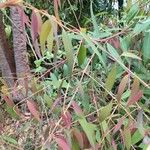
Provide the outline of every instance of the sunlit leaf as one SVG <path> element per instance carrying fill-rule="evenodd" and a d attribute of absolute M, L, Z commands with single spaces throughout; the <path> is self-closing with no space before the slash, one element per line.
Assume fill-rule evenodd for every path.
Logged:
<path fill-rule="evenodd" d="M 47 47 L 50 53 L 51 51 L 52 53 L 53 43 L 54 37 L 53 32 L 53 28 L 51 28 L 51 30 L 47 38 Z"/>
<path fill-rule="evenodd" d="M 42 25 L 40 35 L 40 41 L 41 51 L 44 56 L 45 48 L 45 43 L 51 30 L 51 25 L 50 20 L 46 20 Z"/>

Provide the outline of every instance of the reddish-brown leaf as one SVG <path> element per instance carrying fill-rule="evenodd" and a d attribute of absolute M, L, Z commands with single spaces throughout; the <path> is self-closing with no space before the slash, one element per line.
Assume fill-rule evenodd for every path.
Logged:
<path fill-rule="evenodd" d="M 20 116 L 21 118 L 21 114 L 17 106 L 16 107 L 13 101 L 13 100 L 9 98 L 9 97 L 4 95 L 3 98 L 9 107 L 13 108 L 15 106 L 14 111 L 15 109 L 16 114 Z"/>
<path fill-rule="evenodd" d="M 70 129 L 71 125 L 71 120 L 72 118 L 70 113 L 69 112 L 69 111 L 66 112 L 62 114 L 62 119 L 64 122 L 67 128 Z"/>
<path fill-rule="evenodd" d="M 35 103 L 35 102 L 28 100 L 27 101 L 27 105 L 29 110 L 34 117 L 40 122 L 41 121 L 40 116 L 40 114 L 38 110 L 37 111 L 37 107 Z"/>
<path fill-rule="evenodd" d="M 120 118 L 118 122 L 115 126 L 113 132 L 114 133 L 115 133 L 119 130 L 120 130 L 121 127 L 125 118 L 124 116 Z"/>
<path fill-rule="evenodd" d="M 83 113 L 81 109 L 75 101 L 72 101 L 72 105 L 75 112 L 78 116 L 83 116 Z"/>
<path fill-rule="evenodd" d="M 16 106 L 15 105 L 12 99 L 11 99 L 7 96 L 4 95 L 3 98 L 7 104 L 8 106 L 12 107 Z"/>
<path fill-rule="evenodd" d="M 83 139 L 82 134 L 78 129 L 74 128 L 73 127 L 72 132 L 73 137 L 75 137 L 78 142 L 81 149 L 83 149 L 84 145 L 84 143 Z"/>
<path fill-rule="evenodd" d="M 71 149 L 69 145 L 64 138 L 59 136 L 60 137 L 54 137 L 54 139 L 57 143 L 60 148 L 62 148 L 62 150 L 71 150 Z"/>
<path fill-rule="evenodd" d="M 42 22 L 41 16 L 40 15 L 37 11 L 33 10 L 32 12 L 31 19 L 31 34 L 33 42 L 35 42 L 36 39 L 41 30 Z"/>
<path fill-rule="evenodd" d="M 128 100 L 127 105 L 128 106 L 132 105 L 138 101 L 140 100 L 143 95 L 143 93 L 140 89 L 136 94 L 132 95 L 132 92 L 131 95 Z"/>
<path fill-rule="evenodd" d="M 128 81 L 128 77 L 129 77 L 127 74 L 126 77 L 125 75 L 123 79 L 122 79 L 120 84 L 119 85 L 118 91 L 116 97 L 116 98 L 118 101 L 119 103 L 121 101 L 121 97 L 124 91 Z"/>

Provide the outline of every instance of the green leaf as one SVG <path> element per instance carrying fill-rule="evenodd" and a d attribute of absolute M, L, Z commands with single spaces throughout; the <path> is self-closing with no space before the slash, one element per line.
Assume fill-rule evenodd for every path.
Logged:
<path fill-rule="evenodd" d="M 40 43 L 42 55 L 44 55 L 45 49 L 45 43 L 51 30 L 51 24 L 50 20 L 46 20 L 42 25 L 40 35 Z"/>
<path fill-rule="evenodd" d="M 90 9 L 92 22 L 94 27 L 94 33 L 95 37 L 99 37 L 100 33 L 97 22 L 96 21 L 96 17 L 94 16 L 92 4 L 94 2 L 91 0 Z"/>
<path fill-rule="evenodd" d="M 68 64 L 70 76 L 71 76 L 73 67 L 74 60 L 73 55 L 73 49 L 71 41 L 68 35 L 64 29 L 62 33 L 62 38 L 64 46 L 66 52 L 66 56 Z"/>
<path fill-rule="evenodd" d="M 51 97 L 46 94 L 44 94 L 44 100 L 48 107 L 50 108 L 52 106 L 53 102 L 51 98 L 49 98 Z"/>
<path fill-rule="evenodd" d="M 88 44 L 96 54 L 101 62 L 104 68 L 106 68 L 106 65 L 102 56 L 98 49 L 99 48 L 95 46 L 89 36 L 84 33 L 80 32 L 82 33 L 80 33 Z"/>
<path fill-rule="evenodd" d="M 96 130 L 96 126 L 94 124 L 88 123 L 84 117 L 83 116 L 80 120 L 79 118 L 79 122 L 83 129 L 92 147 L 95 148 L 96 140 L 95 132 Z"/>
<path fill-rule="evenodd" d="M 134 145 L 138 142 L 143 139 L 143 137 L 139 131 L 138 129 L 132 136 L 131 141 L 132 141 L 132 145 Z"/>
<path fill-rule="evenodd" d="M 127 149 L 128 150 L 130 150 L 131 146 L 131 132 L 129 128 L 125 128 L 123 132 L 124 140 L 125 145 Z"/>
<path fill-rule="evenodd" d="M 112 110 L 112 105 L 113 107 L 112 100 L 111 102 L 100 110 L 100 122 L 103 122 L 110 114 Z"/>
<path fill-rule="evenodd" d="M 53 35 L 53 31 L 51 27 L 51 30 L 47 38 L 47 47 L 50 53 L 51 51 L 52 53 L 53 44 L 54 36 Z"/>
<path fill-rule="evenodd" d="M 150 60 L 150 30 L 144 33 L 143 47 L 142 48 L 143 60 L 145 64 L 149 61 L 147 60 Z"/>
<path fill-rule="evenodd" d="M 124 52 L 128 51 L 129 47 L 130 49 L 131 41 L 131 36 L 129 35 L 127 36 L 122 39 L 120 37 L 120 41 L 122 43 L 120 44 L 122 49 Z"/>
<path fill-rule="evenodd" d="M 115 60 L 119 60 L 121 62 L 122 61 L 118 53 L 114 47 L 112 47 L 108 42 L 107 44 L 107 48 L 111 55 Z"/>
<path fill-rule="evenodd" d="M 12 144 L 17 145 L 18 143 L 15 139 L 9 136 L 3 135 L 1 136 L 0 137 L 1 139 Z"/>
<path fill-rule="evenodd" d="M 117 73 L 116 65 L 114 65 L 109 73 L 105 83 L 105 87 L 107 89 L 107 91 L 105 91 L 104 95 L 107 96 L 108 92 L 110 92 L 115 82 L 116 74 Z M 108 91 L 108 92 L 107 91 Z"/>
<path fill-rule="evenodd" d="M 141 32 L 145 31 L 145 30 L 150 28 L 150 18 L 148 19 L 147 19 L 143 21 L 138 22 L 133 30 L 133 34 L 137 34 L 136 35 L 140 33 Z"/>
<path fill-rule="evenodd" d="M 142 59 L 133 53 L 127 52 L 123 52 L 121 55 L 121 56 L 128 57 L 135 59 L 141 60 Z"/>
<path fill-rule="evenodd" d="M 136 16 L 139 11 L 139 7 L 137 3 L 136 3 L 133 5 L 132 6 L 127 15 L 126 20 L 128 24 L 135 16 Z"/>
<path fill-rule="evenodd" d="M 79 52 L 77 57 L 78 59 L 78 63 L 80 67 L 84 62 L 86 57 L 87 50 L 83 44 L 84 43 L 82 43 L 79 49 Z"/>

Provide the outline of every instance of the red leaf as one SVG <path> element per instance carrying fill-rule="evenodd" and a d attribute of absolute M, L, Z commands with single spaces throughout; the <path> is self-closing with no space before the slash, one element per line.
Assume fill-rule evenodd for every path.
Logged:
<path fill-rule="evenodd" d="M 41 121 L 40 116 L 40 114 L 36 107 L 36 104 L 32 101 L 27 100 L 27 105 L 29 110 L 34 117 L 40 122 Z"/>
<path fill-rule="evenodd" d="M 40 14 L 37 12 L 36 13 L 34 9 L 32 12 L 31 19 L 31 34 L 33 42 L 34 43 L 37 37 L 40 32 L 42 24 L 42 22 Z"/>
<path fill-rule="evenodd" d="M 25 24 L 30 27 L 29 20 L 28 16 L 26 15 L 22 7 L 17 7 L 18 12 L 20 16 L 23 28 L 24 26 L 25 28 Z"/>
<path fill-rule="evenodd" d="M 118 101 L 119 103 L 121 99 L 121 97 L 124 91 L 128 81 L 128 75 L 126 75 L 126 77 L 125 75 L 123 79 L 122 79 L 120 84 L 119 85 L 119 86 L 116 98 Z"/>
<path fill-rule="evenodd" d="M 57 142 L 58 146 L 62 148 L 62 150 L 71 150 L 70 146 L 69 145 L 63 137 L 54 137 L 55 141 Z"/>
<path fill-rule="evenodd" d="M 143 94 L 143 92 L 140 90 L 136 94 L 132 96 L 132 95 L 129 98 L 127 103 L 127 106 L 134 104 L 136 102 L 140 100 Z M 131 94 L 132 94 L 132 93 Z"/>
<path fill-rule="evenodd" d="M 116 133 L 121 127 L 125 118 L 124 115 L 123 117 L 119 119 L 118 123 L 116 124 L 114 128 L 113 133 Z"/>
<path fill-rule="evenodd" d="M 72 101 L 72 105 L 75 112 L 78 116 L 83 116 L 83 113 L 81 109 L 75 101 Z"/>
<path fill-rule="evenodd" d="M 14 100 L 12 100 L 7 96 L 4 95 L 3 98 L 9 107 L 14 107 L 15 105 L 13 101 Z"/>
<path fill-rule="evenodd" d="M 67 127 L 69 130 L 71 126 L 71 118 L 72 120 L 71 115 L 67 110 L 67 112 L 62 114 L 62 119 Z"/>
<path fill-rule="evenodd" d="M 3 96 L 3 98 L 6 102 L 9 107 L 13 108 L 15 106 L 15 108 L 14 109 L 17 115 L 21 116 L 21 114 L 17 106 L 16 107 L 13 101 L 12 99 L 11 99 L 7 96 Z"/>

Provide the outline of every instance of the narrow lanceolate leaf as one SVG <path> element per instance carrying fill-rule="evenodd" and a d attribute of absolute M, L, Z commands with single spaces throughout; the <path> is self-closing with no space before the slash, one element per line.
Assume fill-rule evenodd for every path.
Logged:
<path fill-rule="evenodd" d="M 143 92 L 140 90 L 134 95 L 133 96 L 131 92 L 131 98 L 130 96 L 127 103 L 127 107 L 128 106 L 132 105 L 140 100 L 143 95 Z"/>
<path fill-rule="evenodd" d="M 51 24 L 50 20 L 45 21 L 42 25 L 40 35 L 40 41 L 41 51 L 44 56 L 45 48 L 45 43 L 51 30 Z"/>
<path fill-rule="evenodd" d="M 116 65 L 114 65 L 109 73 L 105 83 L 105 89 L 106 87 L 107 91 L 105 91 L 104 95 L 107 96 L 108 92 L 110 92 L 113 87 L 113 85 L 114 85 L 117 72 Z"/>
<path fill-rule="evenodd" d="M 128 22 L 129 22 L 136 16 L 140 9 L 139 8 L 138 4 L 137 3 L 133 5 L 127 15 L 126 20 Z"/>
<path fill-rule="evenodd" d="M 40 116 L 40 114 L 36 107 L 35 103 L 33 101 L 29 101 L 28 99 L 27 104 L 28 108 L 32 115 L 39 121 L 41 121 Z"/>
<path fill-rule="evenodd" d="M 96 140 L 95 132 L 96 130 L 96 126 L 94 124 L 88 123 L 84 117 L 80 119 L 79 118 L 79 122 L 83 129 L 92 147 L 95 148 Z"/>
<path fill-rule="evenodd" d="M 79 145 L 82 150 L 84 146 L 84 141 L 81 133 L 78 129 L 74 128 L 73 128 L 71 133 L 72 133 L 73 138 L 75 138 Z"/>
<path fill-rule="evenodd" d="M 72 73 L 74 59 L 73 56 L 73 48 L 71 40 L 68 36 L 68 35 L 64 29 L 62 33 L 62 38 L 64 46 L 66 52 L 66 56 L 69 68 L 70 72 L 70 76 Z"/>
<path fill-rule="evenodd" d="M 140 82 L 139 81 L 135 76 L 134 81 L 135 82 L 133 82 L 131 91 L 132 95 L 135 95 L 137 92 L 138 94 Z"/>
<path fill-rule="evenodd" d="M 127 150 L 130 150 L 131 146 L 131 133 L 130 128 L 125 128 L 123 132 L 124 142 L 125 145 Z"/>
<path fill-rule="evenodd" d="M 69 145 L 63 137 L 54 137 L 54 139 L 57 143 L 59 147 L 63 150 L 71 150 L 71 149 Z"/>
<path fill-rule="evenodd" d="M 82 32 L 80 33 L 88 44 L 88 46 L 92 48 L 93 52 L 97 55 L 102 64 L 105 69 L 106 67 L 106 63 L 105 65 L 104 59 L 101 54 L 98 48 L 99 47 L 96 47 L 92 40 L 91 40 L 89 36 Z"/>
<path fill-rule="evenodd" d="M 147 63 L 149 59 L 150 61 L 150 30 L 144 33 L 144 40 L 142 50 L 143 54 L 142 52 L 143 56 L 143 59 L 144 63 Z"/>
<path fill-rule="evenodd" d="M 138 22 L 133 30 L 133 34 L 137 35 L 138 34 L 141 32 L 143 32 L 147 29 L 149 29 L 150 23 L 150 19 L 145 19 L 147 20 L 143 20 L 139 22 Z"/>
<path fill-rule="evenodd" d="M 54 38 L 53 31 L 53 27 L 52 27 L 47 39 L 47 47 L 50 53 L 51 51 L 52 53 L 53 44 Z"/>
<path fill-rule="evenodd" d="M 72 105 L 75 112 L 78 116 L 83 117 L 83 113 L 81 109 L 75 101 L 72 101 Z"/>
<path fill-rule="evenodd" d="M 112 102 L 111 100 L 111 102 L 100 110 L 100 121 L 102 122 L 108 117 L 109 117 L 110 114 L 112 110 L 112 104 L 113 106 Z"/>
<path fill-rule="evenodd" d="M 119 86 L 116 98 L 118 101 L 119 103 L 120 101 L 123 93 L 124 93 L 126 86 L 128 82 L 128 75 L 124 76 L 124 77 L 121 81 L 119 85 Z"/>
<path fill-rule="evenodd" d="M 117 60 L 121 62 L 122 61 L 119 54 L 118 54 L 117 50 L 108 43 L 107 44 L 107 48 L 112 58 L 115 58 L 113 59 Z"/>
<path fill-rule="evenodd" d="M 92 3 L 94 2 L 91 0 L 90 10 L 91 14 L 91 17 L 94 28 L 94 34 L 97 38 L 100 34 L 100 33 L 98 25 L 96 21 L 96 17 L 94 16 Z"/>
<path fill-rule="evenodd" d="M 141 110 L 138 112 L 137 119 L 137 127 L 139 132 L 143 137 L 145 132 L 144 125 L 143 114 L 143 110 Z"/>
<path fill-rule="evenodd" d="M 128 52 L 124 52 L 120 55 L 122 56 L 131 58 L 135 59 L 142 60 L 142 59 L 133 53 Z"/>
<path fill-rule="evenodd" d="M 120 118 L 118 122 L 114 127 L 113 133 L 115 133 L 119 130 L 120 130 L 121 127 L 125 118 L 124 116 Z"/>
<path fill-rule="evenodd" d="M 39 24 L 37 16 L 35 10 L 32 11 L 31 20 L 31 34 L 32 40 L 34 43 L 38 35 L 38 32 Z"/>
<path fill-rule="evenodd" d="M 83 44 L 84 43 L 82 43 L 79 49 L 78 56 L 77 55 L 78 61 L 79 66 L 80 66 L 84 63 L 86 56 L 87 50 Z"/>

